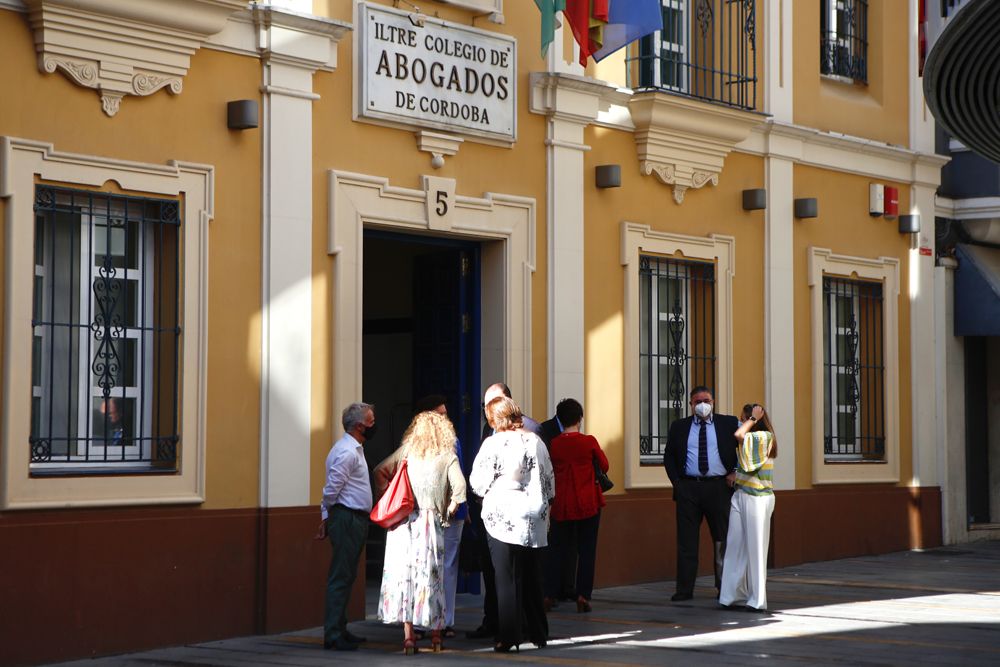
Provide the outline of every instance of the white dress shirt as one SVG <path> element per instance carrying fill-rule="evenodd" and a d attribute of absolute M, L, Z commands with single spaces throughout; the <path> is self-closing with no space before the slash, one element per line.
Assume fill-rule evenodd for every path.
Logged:
<path fill-rule="evenodd" d="M 350 509 L 370 512 L 373 505 L 371 487 L 368 469 L 361 444 L 349 434 L 345 433 L 332 447 L 326 459 L 326 480 L 323 490 L 323 498 L 321 506 L 322 519 L 327 519 L 329 508 L 336 504 L 340 504 Z"/>
<path fill-rule="evenodd" d="M 504 431 L 490 436 L 483 442 L 470 474 L 470 483 L 475 493 L 483 498 L 482 516 L 487 532 L 495 539 L 505 543 L 537 548 L 547 546 L 550 503 L 556 493 L 552 464 L 544 443 L 535 434 L 523 431 Z"/>

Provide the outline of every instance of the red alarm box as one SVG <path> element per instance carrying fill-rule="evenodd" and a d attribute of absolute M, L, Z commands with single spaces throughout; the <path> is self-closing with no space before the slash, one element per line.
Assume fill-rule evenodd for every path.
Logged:
<path fill-rule="evenodd" d="M 891 219 L 898 217 L 899 195 L 898 188 L 889 186 L 885 186 L 884 191 L 884 218 Z"/>

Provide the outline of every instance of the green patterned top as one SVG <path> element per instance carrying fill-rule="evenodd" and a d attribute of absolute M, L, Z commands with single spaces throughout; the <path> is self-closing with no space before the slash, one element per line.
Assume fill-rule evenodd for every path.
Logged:
<path fill-rule="evenodd" d="M 752 495 L 773 495 L 773 459 L 766 456 L 774 439 L 774 435 L 767 431 L 754 431 L 746 434 L 742 444 L 737 450 L 737 467 L 735 483 L 735 488 Z"/>

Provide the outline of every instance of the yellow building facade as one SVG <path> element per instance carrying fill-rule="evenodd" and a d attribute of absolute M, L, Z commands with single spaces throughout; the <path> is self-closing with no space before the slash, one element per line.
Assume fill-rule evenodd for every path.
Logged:
<path fill-rule="evenodd" d="M 476 450 L 483 387 L 504 380 L 524 410 L 541 421 L 567 396 L 585 405 L 584 430 L 596 436 L 611 461 L 597 567 L 598 586 L 673 578 L 676 555 L 674 505 L 662 462 L 666 425 L 687 413 L 687 392 L 698 383 L 715 390 L 718 412 L 766 404 L 781 440 L 771 558 L 775 566 L 941 544 L 941 484 L 936 473 L 934 234 L 930 231 L 942 159 L 935 155 L 916 65 L 916 1 L 865 3 L 864 40 L 824 1 L 663 2 L 671 27 L 597 64 L 577 65 L 577 51 L 567 28 L 542 57 L 534 3 L 491 1 L 0 0 L 0 595 L 14 604 L 0 634 L 10 637 L 3 664 L 33 663 L 320 624 L 328 546 L 313 540 L 330 444 L 341 435 L 340 410 L 355 400 L 374 402 L 381 434 L 366 447 L 370 465 L 394 449 L 421 394 L 443 393 L 468 455 Z M 896 189 L 899 215 L 872 215 L 873 185 Z M 379 536 L 372 534 L 367 563 L 377 569 Z"/>

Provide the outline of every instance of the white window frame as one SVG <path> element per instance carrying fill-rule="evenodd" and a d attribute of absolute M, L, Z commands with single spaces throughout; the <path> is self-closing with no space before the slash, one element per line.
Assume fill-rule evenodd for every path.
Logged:
<path fill-rule="evenodd" d="M 717 234 L 699 237 L 655 231 L 649 226 L 625 221 L 621 223 L 621 262 L 625 276 L 623 324 L 624 332 L 624 400 L 625 488 L 670 488 L 670 482 L 661 466 L 642 465 L 639 452 L 640 416 L 640 365 L 639 360 L 640 308 L 639 268 L 641 255 L 681 256 L 685 259 L 715 262 L 715 320 L 716 376 L 715 403 L 718 413 L 730 413 L 733 408 L 733 345 L 732 325 L 733 283 L 736 272 L 735 237 Z"/>
<path fill-rule="evenodd" d="M 900 481 L 899 440 L 899 282 L 899 259 L 892 257 L 865 258 L 834 254 L 830 249 L 810 247 L 808 253 L 808 279 L 810 287 L 812 384 L 812 484 L 864 483 L 894 483 Z M 853 456 L 851 460 L 837 460 L 825 456 L 825 401 L 827 393 L 824 364 L 824 323 L 823 280 L 824 276 L 882 282 L 882 323 L 884 382 L 885 457 L 882 461 L 863 460 Z"/>
<path fill-rule="evenodd" d="M 685 39 L 684 43 L 679 44 L 666 39 L 666 30 L 656 31 L 656 37 L 652 41 L 652 86 L 659 89 L 683 93 L 687 93 L 689 89 L 688 75 L 689 73 L 687 67 L 680 68 L 679 73 L 680 83 L 675 85 L 664 84 L 662 75 L 663 55 L 666 50 L 680 55 L 681 61 L 685 64 L 689 62 L 691 33 L 690 28 L 690 13 L 687 0 L 661 0 L 661 13 L 667 9 L 681 13 L 682 33 Z"/>
<path fill-rule="evenodd" d="M 145 459 L 144 466 L 150 467 L 152 424 L 153 368 L 153 337 L 151 332 L 128 328 L 125 333 L 126 338 L 136 341 L 135 371 L 140 384 L 116 388 L 111 398 L 134 399 L 138 405 L 141 398 L 146 397 L 146 403 L 141 405 L 142 415 L 136 414 L 132 424 L 131 441 L 136 444 L 126 446 L 106 447 L 89 440 L 88 448 L 91 456 L 100 460 L 88 466 L 105 467 L 105 457 L 123 458 L 127 461 Z M 95 345 L 89 327 L 80 330 L 80 353 L 79 392 L 80 400 L 78 432 L 91 438 L 94 400 L 103 398 L 102 390 L 93 381 L 93 375 L 90 370 L 92 360 L 81 352 Z M 140 314 L 139 323 L 146 327 L 153 319 L 153 281 L 151 277 L 144 282 L 145 266 L 154 266 L 153 237 L 147 232 L 143 232 L 139 222 L 141 248 L 136 269 L 123 268 L 121 280 L 138 282 L 136 294 L 140 304 L 135 304 L 135 312 L 139 312 L 141 304 L 145 302 L 145 311 Z M 80 305 L 91 303 L 91 311 L 86 314 L 86 322 L 93 321 L 93 302 L 90 291 L 100 266 L 94 263 L 92 240 L 94 235 L 85 232 L 102 223 L 110 228 L 106 216 L 94 215 L 92 220 L 81 214 L 80 271 Z M 71 463 L 75 468 L 83 464 Z M 81 313 L 81 323 L 85 319 Z"/>
<path fill-rule="evenodd" d="M 850 332 L 848 328 L 838 326 L 837 319 L 837 302 L 841 300 L 845 301 L 849 299 L 855 321 L 860 321 L 859 289 L 854 285 L 850 285 L 850 293 L 840 293 L 833 295 L 828 308 L 830 345 L 834 347 L 838 346 L 838 338 Z M 840 415 L 851 413 L 851 408 L 850 404 L 838 402 L 839 396 L 839 378 L 847 374 L 839 371 L 831 372 L 829 383 L 826 389 L 830 398 L 828 402 L 834 409 L 831 419 L 831 430 L 830 435 L 835 439 L 839 438 Z M 862 456 L 858 454 L 825 454 L 826 460 L 861 460 Z M 856 438 L 861 438 L 861 411 L 855 411 L 854 416 L 855 428 L 854 432 Z M 860 344 L 855 351 L 855 361 L 860 359 Z"/>
<path fill-rule="evenodd" d="M 6 232 L 4 296 L 5 300 L 2 378 L 4 399 L 0 448 L 0 510 L 199 503 L 205 499 L 205 429 L 207 352 L 208 228 L 214 213 L 214 167 L 178 161 L 157 165 L 58 152 L 50 143 L 0 136 L 0 197 L 4 202 Z M 160 475 L 79 475 L 71 477 L 31 476 L 29 442 L 31 430 L 32 370 L 32 349 L 34 334 L 31 328 L 34 283 L 35 187 L 37 180 L 65 187 L 100 188 L 112 180 L 125 192 L 180 198 L 182 224 L 180 242 L 182 257 L 180 282 L 181 326 L 178 416 L 180 438 L 177 473 Z"/>

